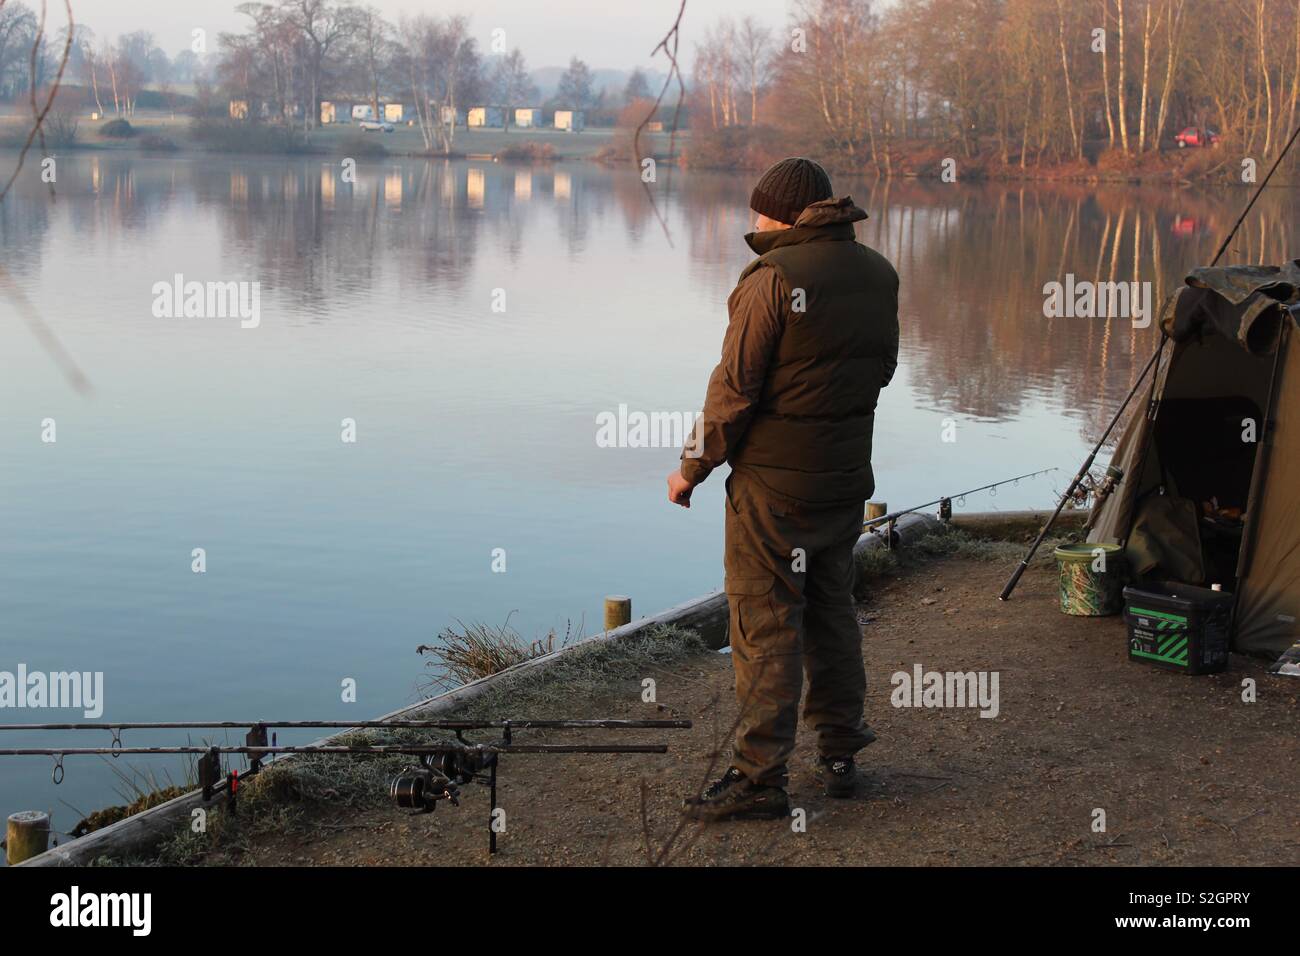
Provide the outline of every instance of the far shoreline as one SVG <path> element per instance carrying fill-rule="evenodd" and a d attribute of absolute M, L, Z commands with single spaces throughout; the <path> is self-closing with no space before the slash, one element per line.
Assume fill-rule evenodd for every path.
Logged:
<path fill-rule="evenodd" d="M 495 162 L 539 166 L 578 161 L 614 168 L 629 163 L 630 129 L 591 128 L 578 132 L 529 129 L 458 130 L 452 151 L 429 152 L 415 126 L 400 126 L 391 133 L 365 133 L 349 123 L 332 124 L 302 133 L 303 141 L 287 148 L 246 148 L 235 143 L 242 131 L 233 123 L 212 124 L 220 135 L 215 146 L 195 142 L 194 121 L 188 116 L 146 113 L 132 122 L 132 135 L 116 140 L 100 136 L 101 121 L 82 120 L 74 143 L 48 146 L 41 155 L 39 139 L 33 141 L 27 157 L 65 153 L 123 154 L 151 158 L 180 156 L 315 157 L 351 157 L 360 160 L 407 159 Z M 956 159 L 956 179 L 945 179 L 944 144 L 928 142 L 901 145 L 889 157 L 887 171 L 878 165 L 830 164 L 836 173 L 880 180 L 1094 185 L 1250 186 L 1226 173 L 1235 169 L 1223 149 L 1167 150 L 1122 162 L 1104 155 L 1109 166 L 1079 162 L 1028 165 L 1004 164 L 988 155 Z M 669 154 L 670 133 L 649 133 L 644 136 L 656 161 L 686 170 L 734 173 L 760 171 L 770 158 L 761 149 L 739 149 L 736 163 L 722 164 L 691 160 L 692 131 L 683 129 L 676 134 L 673 155 Z M 0 115 L 0 156 L 21 151 L 23 114 Z M 262 138 L 283 128 L 262 124 L 249 124 L 249 134 Z M 1272 185 L 1295 188 L 1300 182 L 1290 182 L 1280 170 Z"/>

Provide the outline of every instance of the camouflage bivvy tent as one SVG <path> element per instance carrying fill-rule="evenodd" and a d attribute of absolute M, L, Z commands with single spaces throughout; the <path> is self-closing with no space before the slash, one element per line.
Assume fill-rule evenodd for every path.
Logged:
<path fill-rule="evenodd" d="M 1151 383 L 1118 442 L 1111 464 L 1124 471 L 1119 487 L 1095 509 L 1089 541 L 1122 543 L 1130 570 L 1141 581 L 1173 581 L 1206 586 L 1217 584 L 1236 595 L 1233 650 L 1275 658 L 1297 640 L 1300 614 L 1300 335 L 1293 327 L 1300 312 L 1300 263 L 1299 259 L 1280 266 L 1239 266 L 1193 270 L 1160 319 L 1167 337 Z"/>

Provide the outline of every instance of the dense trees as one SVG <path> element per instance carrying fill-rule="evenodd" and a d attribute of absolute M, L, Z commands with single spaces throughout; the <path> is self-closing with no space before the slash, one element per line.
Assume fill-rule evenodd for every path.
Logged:
<path fill-rule="evenodd" d="M 466 100 L 478 96 L 484 85 L 483 65 L 465 17 L 417 16 L 393 25 L 372 7 L 318 0 L 281 0 L 277 3 L 244 2 L 237 9 L 251 20 L 244 33 L 221 35 L 215 76 L 224 94 L 247 102 L 254 117 L 273 117 L 311 127 L 321 124 L 321 101 L 341 95 L 364 96 L 377 116 L 382 100 L 395 95 L 414 101 L 415 118 L 429 147 L 448 148 L 455 131 L 444 119 L 444 111 L 463 110 Z M 510 64 L 516 71 L 502 76 L 518 87 L 522 56 Z"/>
<path fill-rule="evenodd" d="M 248 102 L 254 117 L 274 117 L 319 126 L 321 100 L 364 95 L 377 112 L 381 99 L 396 96 L 411 104 L 428 148 L 449 149 L 456 133 L 451 117 L 463 118 L 465 108 L 482 100 L 510 108 L 531 104 L 538 94 L 520 49 L 489 59 L 480 54 L 467 17 L 420 15 L 402 18 L 395 27 L 373 8 L 329 0 L 281 0 L 277 3 L 247 2 L 236 8 L 250 19 L 247 29 L 239 34 L 221 34 L 216 77 L 224 94 Z M 557 99 L 581 109 L 595 107 L 600 101 L 590 68 L 575 57 L 561 80 Z"/>
<path fill-rule="evenodd" d="M 90 29 L 77 26 L 69 54 L 68 78 L 79 79 L 91 87 L 101 113 L 108 104 L 120 115 L 128 115 L 133 111 L 137 94 L 148 82 L 164 86 L 172 81 L 172 66 L 165 52 L 158 48 L 151 33 L 138 31 L 122 36 L 113 44 L 99 43 Z M 39 89 L 53 81 L 64 49 L 67 26 L 55 32 L 49 24 L 42 30 L 40 16 L 30 7 L 16 0 L 0 5 L 0 98 L 12 99 L 26 93 L 34 85 Z"/>
<path fill-rule="evenodd" d="M 901 150 L 944 149 L 943 155 L 1023 167 L 1039 164 L 1132 163 L 1170 146 L 1171 136 L 1187 125 L 1215 127 L 1236 156 L 1271 157 L 1300 120 L 1300 0 L 893 0 L 789 0 L 789 18 L 781 28 L 752 18 L 695 21 L 688 122 L 698 132 L 722 130 L 733 139 L 760 125 L 769 139 L 782 131 L 790 144 L 838 155 L 844 164 L 893 170 Z M 411 100 L 428 145 L 447 145 L 455 131 L 445 121 L 476 100 L 507 107 L 533 105 L 539 97 L 521 50 L 483 56 L 466 17 L 421 14 L 394 25 L 361 0 L 251 0 L 235 7 L 246 19 L 242 32 L 222 34 L 206 56 L 187 49 L 171 62 L 144 30 L 108 42 L 79 27 L 68 76 L 83 83 L 100 111 L 129 115 L 146 84 L 162 90 L 203 77 L 218 83 L 222 97 L 248 101 L 251 116 L 310 126 L 319 125 L 321 99 Z M 20 96 L 32 83 L 31 49 L 40 27 L 30 0 L 9 0 L 0 7 L 0 98 Z M 593 69 L 575 56 L 549 102 L 612 117 L 622 103 L 651 99 L 660 87 L 637 69 L 620 92 L 598 89 Z M 52 75 L 54 41 L 36 51 L 37 85 Z"/>
<path fill-rule="evenodd" d="M 696 47 L 692 125 L 696 128 L 751 124 L 762 108 L 761 122 L 802 133 L 808 141 L 840 152 L 845 160 L 890 168 L 891 150 L 901 140 L 943 143 L 962 157 L 993 156 L 1010 166 L 1080 161 L 1110 149 L 1124 163 L 1168 146 L 1171 135 L 1188 124 L 1218 128 L 1238 151 L 1269 157 L 1300 119 L 1300 0 L 899 0 L 891 6 L 866 0 L 792 0 L 789 20 L 773 57 L 752 54 L 742 28 L 725 20 L 715 23 Z M 737 107 L 738 93 L 747 75 L 752 107 L 745 112 Z"/>
<path fill-rule="evenodd" d="M 714 129 L 738 124 L 755 125 L 759 119 L 759 93 L 767 84 L 773 53 L 773 30 L 747 15 L 739 24 L 724 18 L 706 32 L 701 43 L 697 44 L 693 79 L 696 88 L 695 109 L 699 115 L 707 109 L 709 127 Z M 697 115 L 696 126 L 702 117 Z"/>

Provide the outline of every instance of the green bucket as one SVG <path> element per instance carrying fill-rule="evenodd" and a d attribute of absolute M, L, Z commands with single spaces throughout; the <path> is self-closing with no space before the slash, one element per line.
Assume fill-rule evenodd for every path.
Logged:
<path fill-rule="evenodd" d="M 1123 550 L 1119 545 L 1099 543 L 1078 543 L 1058 547 L 1055 552 L 1059 570 L 1061 611 L 1066 614 L 1076 616 L 1104 616 L 1118 614 L 1123 608 L 1124 565 Z"/>

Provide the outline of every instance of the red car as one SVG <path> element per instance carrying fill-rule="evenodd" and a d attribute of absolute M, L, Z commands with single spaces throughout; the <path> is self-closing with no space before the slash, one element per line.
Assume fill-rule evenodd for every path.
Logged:
<path fill-rule="evenodd" d="M 1176 135 L 1175 138 L 1178 148 L 1216 146 L 1220 144 L 1220 135 L 1215 131 L 1209 128 L 1187 127 Z"/>

